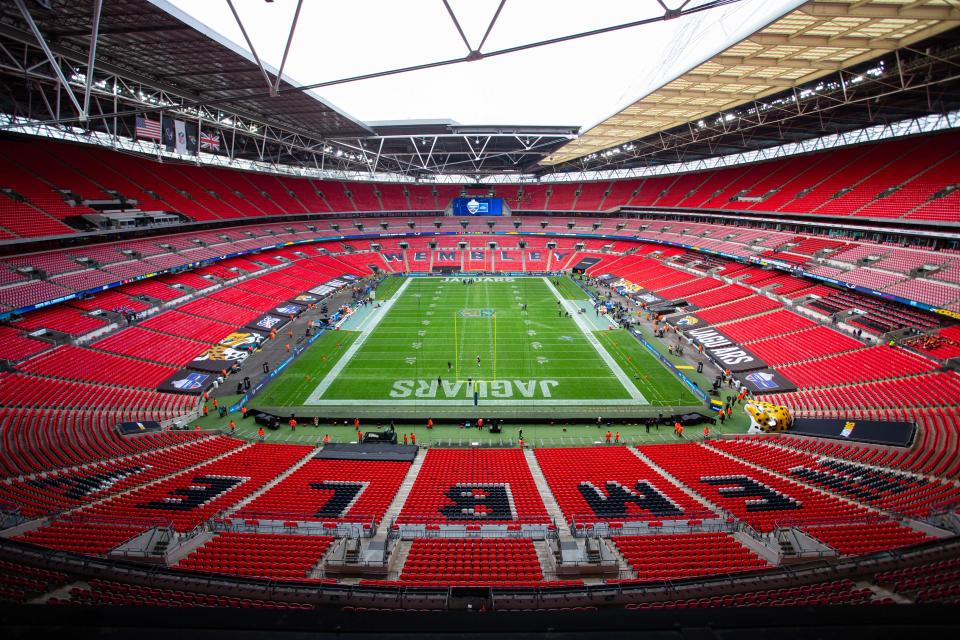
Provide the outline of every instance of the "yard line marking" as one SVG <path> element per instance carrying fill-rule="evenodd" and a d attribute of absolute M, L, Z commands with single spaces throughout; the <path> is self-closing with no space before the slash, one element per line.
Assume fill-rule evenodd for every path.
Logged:
<path fill-rule="evenodd" d="M 579 307 L 570 301 L 564 300 L 559 292 L 553 285 L 547 277 L 541 278 L 553 295 L 570 314 L 574 322 L 597 352 L 626 390 L 632 399 L 636 402 L 649 403 L 611 355 L 605 350 L 591 330 L 586 326 L 585 321 L 578 313 Z"/>

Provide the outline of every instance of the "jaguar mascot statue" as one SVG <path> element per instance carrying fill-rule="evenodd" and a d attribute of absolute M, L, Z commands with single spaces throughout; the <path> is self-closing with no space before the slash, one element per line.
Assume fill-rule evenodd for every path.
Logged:
<path fill-rule="evenodd" d="M 754 434 L 765 433 L 778 433 L 786 430 L 793 424 L 793 417 L 786 407 L 765 402 L 757 401 L 752 401 L 745 404 L 744 409 L 750 417 L 751 423 L 748 433 Z"/>

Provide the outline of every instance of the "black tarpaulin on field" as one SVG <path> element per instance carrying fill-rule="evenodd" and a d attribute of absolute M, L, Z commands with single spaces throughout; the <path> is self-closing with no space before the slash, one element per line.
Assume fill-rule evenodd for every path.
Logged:
<path fill-rule="evenodd" d="M 418 447 L 414 445 L 401 445 L 368 443 L 364 444 L 332 443 L 324 446 L 322 450 L 313 457 L 317 459 L 367 460 L 386 461 L 398 461 L 411 462 L 415 459 Z"/>

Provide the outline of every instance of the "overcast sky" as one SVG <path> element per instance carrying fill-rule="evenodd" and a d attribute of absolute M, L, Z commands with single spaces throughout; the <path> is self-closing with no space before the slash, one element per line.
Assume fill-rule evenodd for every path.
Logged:
<path fill-rule="evenodd" d="M 803 0 L 741 0 L 733 4 L 677 19 L 479 61 L 322 88 L 315 95 L 361 121 L 453 120 L 463 124 L 570 125 L 587 128 L 613 114 L 669 80 L 801 4 Z M 463 56 L 468 52 L 441 0 L 305 0 L 284 74 L 300 86 Z M 485 52 L 660 15 L 663 11 L 656 0 L 508 0 L 481 51 Z M 279 68 L 297 0 L 237 0 L 233 1 L 258 54 L 268 65 Z M 243 36 L 225 0 L 168 0 L 177 8 L 246 50 Z M 500 0 L 448 0 L 474 50 L 478 46 Z M 668 6 L 678 6 L 683 0 L 665 0 Z M 706 0 L 693 0 L 692 7 Z"/>

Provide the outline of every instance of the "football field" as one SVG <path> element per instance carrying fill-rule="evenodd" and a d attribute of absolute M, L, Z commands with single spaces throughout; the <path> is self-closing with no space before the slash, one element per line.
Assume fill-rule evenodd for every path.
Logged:
<path fill-rule="evenodd" d="M 482 277 L 467 285 L 460 277 L 418 277 L 389 283 L 390 297 L 365 310 L 361 320 L 348 324 L 353 330 L 329 332 L 260 395 L 254 405 L 265 410 L 295 407 L 301 415 L 462 416 L 478 413 L 489 417 L 540 416 L 653 415 L 668 408 L 699 407 L 698 399 L 634 339 L 622 330 L 609 330 L 609 323 L 597 314 L 587 300 L 569 300 L 572 282 L 538 277 Z"/>

